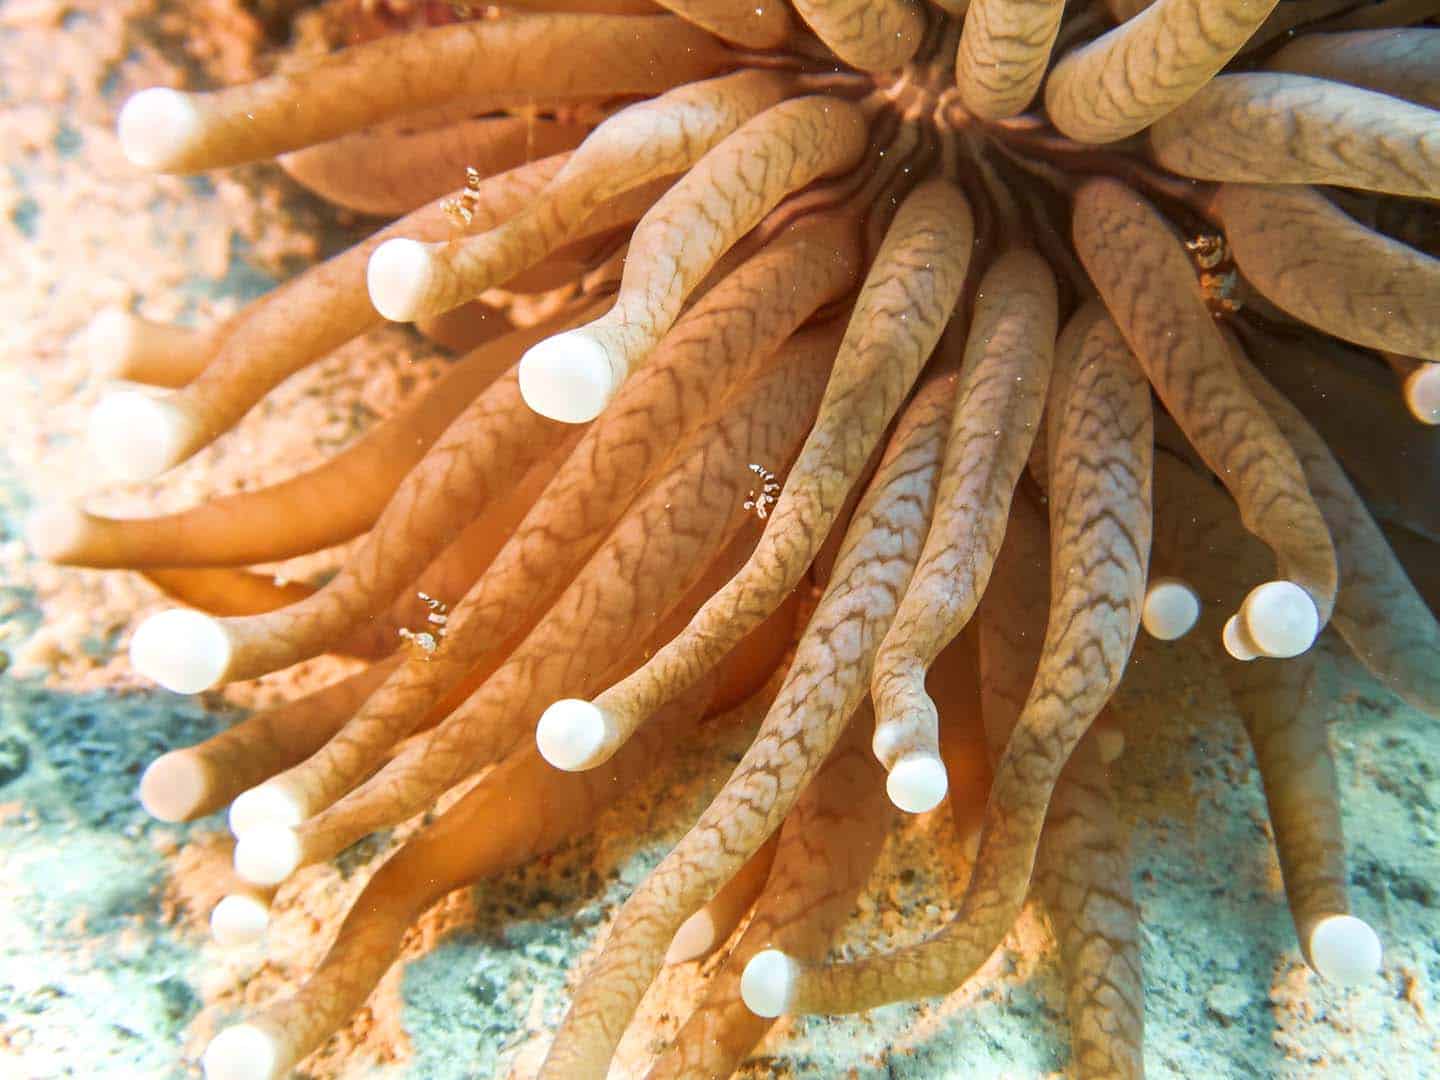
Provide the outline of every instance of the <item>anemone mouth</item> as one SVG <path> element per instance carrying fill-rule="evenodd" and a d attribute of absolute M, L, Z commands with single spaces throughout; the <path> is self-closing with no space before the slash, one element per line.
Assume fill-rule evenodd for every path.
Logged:
<path fill-rule="evenodd" d="M 1141 1060 L 1139 922 L 1111 771 L 1129 767 L 1111 708 L 1143 627 L 1147 650 L 1206 650 L 1255 747 L 1303 957 L 1334 983 L 1362 981 L 1380 967 L 1379 936 L 1350 911 L 1337 780 L 1317 699 L 1320 636 L 1343 639 L 1374 674 L 1423 710 L 1440 713 L 1439 627 L 1324 440 L 1266 377 L 1287 336 L 1382 370 L 1380 396 L 1425 420 L 1433 391 L 1435 254 L 1381 226 L 1384 208 L 1436 199 L 1423 64 L 1436 39 L 1352 38 L 1343 14 L 1293 28 L 1294 6 L 1224 1 L 1228 22 L 1202 25 L 1199 0 L 1075 5 L 972 0 L 962 18 L 903 0 L 752 5 L 667 0 L 664 13 L 527 11 L 380 35 L 332 58 L 217 92 L 142 91 L 120 114 L 121 148 L 136 165 L 183 172 L 271 158 L 345 205 L 391 207 L 404 217 L 213 331 L 183 332 L 104 314 L 90 339 L 101 369 L 152 387 L 108 395 L 91 417 L 92 446 L 124 479 L 150 479 L 219 437 L 291 374 L 379 322 L 451 318 L 477 345 L 424 397 L 326 464 L 287 481 L 136 523 L 64 507 L 36 515 L 32 544 L 59 562 L 140 568 L 187 604 L 136 628 L 132 666 L 184 694 L 278 671 L 330 650 L 375 660 L 367 670 L 153 763 L 139 792 L 152 815 L 178 821 L 229 805 L 241 888 L 215 908 L 215 937 L 244 944 L 263 932 L 272 888 L 377 831 L 426 814 L 426 824 L 376 872 L 311 981 L 211 1042 L 206 1075 L 279 1075 L 346 1021 L 398 951 L 406 922 L 443 894 L 550 852 L 653 771 L 702 717 L 751 717 L 750 749 L 717 762 L 717 797 L 621 909 L 541 1068 L 544 1078 L 602 1075 L 658 965 L 697 957 L 739 928 L 715 1000 L 762 1015 L 844 1012 L 948 992 L 979 969 L 1034 892 L 1052 911 L 1074 1028 L 1103 1032 L 1104 1071 L 1133 1076 Z M 956 824 L 982 837 L 957 918 L 917 943 L 823 962 L 895 810 L 924 814 L 948 797 Z M 364 534 L 346 563 L 316 587 L 238 569 L 332 542 Z M 710 1030 L 702 1009 L 665 1060 L 706 1053 L 727 1073 L 751 1048 L 739 1024 Z M 511 136 L 522 117 L 559 150 L 532 162 Z M 402 203 L 439 169 L 457 191 L 423 206 Z M 1086 994 L 1098 973 L 1115 982 L 1111 999 Z M 1304 269 L 1346 259 L 1346 280 Z M 1107 897 L 1103 917 L 1076 897 Z"/>

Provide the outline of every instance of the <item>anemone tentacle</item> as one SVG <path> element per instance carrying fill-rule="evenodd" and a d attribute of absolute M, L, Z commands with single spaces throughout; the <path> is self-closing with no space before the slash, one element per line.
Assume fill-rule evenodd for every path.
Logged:
<path fill-rule="evenodd" d="M 547 852 L 652 769 L 698 719 L 745 702 L 755 732 L 711 805 L 624 904 L 575 993 L 540 1073 L 548 1080 L 602 1078 L 658 970 L 724 949 L 710 993 L 650 1075 L 733 1072 L 779 1013 L 851 1011 L 949 991 L 980 968 L 1035 893 L 1056 930 L 1078 1076 L 1143 1076 L 1144 982 L 1120 783 L 1130 765 L 1118 701 L 1135 642 L 1197 658 L 1234 703 L 1255 751 L 1302 958 L 1327 980 L 1364 980 L 1382 964 L 1378 936 L 1351 906 L 1336 774 L 1324 725 L 1332 698 L 1328 650 L 1342 639 L 1377 680 L 1431 716 L 1440 712 L 1433 563 L 1440 535 L 1435 482 L 1440 411 L 1438 17 L 1433 3 L 1245 0 L 518 0 L 495 7 L 322 0 L 330 17 L 362 20 L 361 45 L 282 63 L 256 82 L 204 91 L 142 90 L 120 113 L 120 149 L 151 171 L 190 172 L 270 159 L 337 205 L 403 217 L 210 328 L 180 329 L 107 310 L 83 340 L 98 378 L 124 380 L 91 414 L 91 444 L 121 479 L 150 480 L 211 445 L 288 378 L 389 318 L 474 347 L 421 395 L 318 468 L 173 513 L 128 520 L 59 502 L 31 516 L 30 545 L 55 563 L 138 571 L 186 604 L 139 625 L 129 644 L 135 668 L 184 693 L 266 674 L 327 651 L 371 660 L 361 672 L 154 761 L 140 784 L 145 808 L 171 822 L 230 808 L 237 871 L 213 925 L 218 938 L 253 941 L 291 872 L 448 801 L 373 877 L 308 983 L 217 1035 L 203 1058 L 210 1080 L 285 1074 L 364 1005 L 418 914 L 442 895 Z M 941 803 L 976 855 L 954 919 L 927 938 L 826 957 L 892 816 L 885 797 L 915 814 Z M 327 582 L 283 583 L 255 565 L 355 540 Z"/>

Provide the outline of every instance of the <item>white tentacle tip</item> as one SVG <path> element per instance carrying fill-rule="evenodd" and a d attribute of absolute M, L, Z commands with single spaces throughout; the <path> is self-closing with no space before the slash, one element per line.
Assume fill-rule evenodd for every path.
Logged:
<path fill-rule="evenodd" d="M 435 276 L 431 245 L 407 238 L 393 238 L 379 245 L 370 256 L 366 274 L 367 288 L 372 304 L 385 319 L 398 322 L 408 322 L 428 312 L 422 310 L 423 302 Z"/>
<path fill-rule="evenodd" d="M 269 904 L 257 897 L 239 893 L 224 896 L 211 912 L 210 927 L 213 938 L 220 945 L 230 947 L 252 944 L 263 936 L 268 926 L 269 916 Z"/>
<path fill-rule="evenodd" d="M 51 562 L 59 562 L 69 557 L 81 546 L 83 538 L 89 530 L 89 523 L 85 514 L 79 507 L 69 502 L 59 501 L 39 506 L 28 515 L 24 524 L 24 534 L 27 547 L 37 558 Z"/>
<path fill-rule="evenodd" d="M 166 400 L 137 390 L 123 390 L 109 393 L 99 401 L 90 415 L 87 432 L 89 446 L 96 461 L 115 478 L 127 482 L 145 481 L 156 477 L 176 464 L 183 454 L 187 423 L 183 414 Z"/>
<path fill-rule="evenodd" d="M 537 725 L 536 734 L 537 747 L 546 761 L 556 768 L 566 771 L 580 771 L 601 763 L 600 754 L 607 742 L 607 723 L 603 711 L 588 701 L 581 699 L 561 699 L 546 708 Z"/>
<path fill-rule="evenodd" d="M 97 314 L 79 338 L 78 345 L 88 355 L 92 377 L 99 378 L 116 378 L 123 370 L 136 350 L 139 322 L 133 315 L 118 307 L 109 307 Z"/>
<path fill-rule="evenodd" d="M 1142 608 L 1142 625 L 1151 636 L 1162 641 L 1177 640 L 1189 633 L 1199 618 L 1201 607 L 1198 595 L 1186 582 L 1172 578 L 1158 578 L 1149 585 Z"/>
<path fill-rule="evenodd" d="M 886 788 L 890 800 L 897 808 L 908 813 L 924 813 L 938 806 L 948 792 L 948 777 L 944 764 L 937 755 L 927 751 L 913 751 L 899 759 L 890 771 L 887 779 Z"/>
<path fill-rule="evenodd" d="M 1257 659 L 1261 654 L 1250 641 L 1239 615 L 1232 615 L 1223 626 L 1222 643 L 1227 653 L 1234 659 L 1247 662 Z"/>
<path fill-rule="evenodd" d="M 139 798 L 144 809 L 157 820 L 174 823 L 188 820 L 207 792 L 209 784 L 204 766 L 194 753 L 187 750 L 179 750 L 164 754 L 149 765 L 142 776 L 139 788 Z"/>
<path fill-rule="evenodd" d="M 260 825 L 244 832 L 237 839 L 234 855 L 235 869 L 242 878 L 253 884 L 266 886 L 277 885 L 286 879 L 299 865 L 301 854 L 300 841 L 294 830 L 287 825 Z"/>
<path fill-rule="evenodd" d="M 164 170 L 173 166 L 192 146 L 201 131 L 200 115 L 189 94 L 166 87 L 154 87 L 135 93 L 124 105 L 118 118 L 118 132 L 122 152 L 133 165 L 150 170 Z"/>
<path fill-rule="evenodd" d="M 1440 362 L 1423 362 L 1404 379 L 1403 393 L 1408 407 L 1415 418 L 1426 425 L 1440 425 Z"/>
<path fill-rule="evenodd" d="M 202 1064 L 206 1080 L 271 1080 L 275 1073 L 280 1053 L 272 1036 L 255 1025 L 242 1023 L 221 1031 L 208 1045 L 202 1057 Z"/>
<path fill-rule="evenodd" d="M 1382 959 L 1382 944 L 1374 931 L 1365 921 L 1350 915 L 1333 915 L 1319 921 L 1310 934 L 1309 955 L 1316 972 L 1328 981 L 1341 985 L 1353 985 L 1371 978 L 1380 970 Z"/>
<path fill-rule="evenodd" d="M 1260 654 L 1274 658 L 1289 658 L 1300 655 L 1310 648 L 1320 630 L 1319 614 L 1314 602 L 1306 591 L 1295 583 L 1285 580 L 1265 582 L 1251 591 L 1240 606 L 1240 613 L 1250 640 Z"/>
<path fill-rule="evenodd" d="M 591 332 L 583 327 L 556 335 L 537 343 L 521 357 L 518 375 L 520 392 L 527 405 L 542 417 L 566 423 L 586 423 L 598 417 L 618 389 L 617 366 L 604 344 Z"/>
<path fill-rule="evenodd" d="M 141 623 L 134 633 L 130 647 L 130 661 L 135 671 L 175 693 L 192 694 L 212 688 L 221 681 L 231 659 L 231 642 L 220 621 L 203 613 L 187 609 L 171 609 L 152 616 Z"/>
<path fill-rule="evenodd" d="M 785 953 L 776 949 L 765 949 L 753 956 L 744 968 L 741 981 L 741 995 L 746 1007 L 757 1016 L 773 1018 L 784 1014 L 789 1008 L 798 972 L 795 962 Z"/>
<path fill-rule="evenodd" d="M 268 781 L 256 787 L 243 792 L 232 802 L 228 816 L 228 823 L 232 834 L 238 838 L 243 834 L 267 826 L 283 826 L 292 828 L 298 825 L 308 816 L 297 798 L 280 783 Z"/>

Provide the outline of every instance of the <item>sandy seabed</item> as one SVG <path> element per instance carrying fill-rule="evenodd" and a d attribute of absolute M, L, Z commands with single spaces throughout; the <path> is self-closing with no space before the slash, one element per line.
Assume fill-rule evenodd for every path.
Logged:
<path fill-rule="evenodd" d="M 130 626 L 163 601 L 139 576 L 51 569 L 27 558 L 18 524 L 34 502 L 69 496 L 112 514 L 155 512 L 286 475 L 332 453 L 443 369 L 449 358 L 402 327 L 381 329 L 286 383 L 235 431 L 154 487 L 102 488 L 83 446 L 84 419 L 97 394 L 81 332 L 96 310 L 118 304 L 149 317 L 207 326 L 368 227 L 316 203 L 269 165 L 192 178 L 143 176 L 123 160 L 113 134 L 114 111 L 130 92 L 150 84 L 202 85 L 254 76 L 265 61 L 265 28 L 238 2 L 0 0 L 0 297 L 0 645 L 9 668 L 0 681 L 0 1075 L 25 1077 L 198 1075 L 197 1055 L 216 1026 L 293 985 L 318 961 L 338 917 L 392 838 L 364 843 L 330 867 L 312 868 L 281 889 L 266 946 L 226 951 L 210 942 L 204 925 L 229 848 L 218 817 L 179 828 L 150 821 L 133 794 L 143 765 L 165 750 L 199 740 L 248 709 L 332 679 L 342 662 L 323 659 L 277 677 L 189 699 L 140 685 L 123 660 Z M 1144 921 L 1148 1073 L 1154 1077 L 1440 1076 L 1440 763 L 1432 727 L 1339 656 L 1333 740 L 1341 773 L 1355 906 L 1387 945 L 1382 977 L 1351 992 L 1324 986 L 1299 961 L 1255 770 L 1236 719 L 1183 648 L 1147 643 L 1120 708 L 1128 743 L 1117 785 L 1131 819 L 1137 894 Z M 456 894 L 426 916 L 368 1008 L 303 1066 L 305 1076 L 460 1077 L 534 1073 L 577 968 L 632 887 L 681 834 L 716 784 L 695 756 L 606 814 L 595 836 L 481 888 Z M 1063 1075 L 1068 1055 L 1062 992 L 1044 916 L 1030 909 L 981 975 L 942 1001 L 780 1025 L 741 1074 L 753 1077 L 1037 1078 Z M 840 946 L 857 951 L 907 939 L 939 925 L 953 910 L 969 866 L 944 814 L 915 819 L 893 838 Z M 685 1016 L 711 966 L 687 965 L 664 974 L 626 1040 L 611 1076 L 635 1076 Z M 337 550 L 275 568 L 295 580 L 315 579 L 344 556 Z M 1178 680 L 1168 713 L 1145 707 Z M 712 733 L 708 749 L 739 753 Z"/>

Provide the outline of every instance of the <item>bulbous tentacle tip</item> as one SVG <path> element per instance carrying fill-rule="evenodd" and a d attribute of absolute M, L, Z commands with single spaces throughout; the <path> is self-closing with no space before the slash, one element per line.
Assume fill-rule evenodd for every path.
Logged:
<path fill-rule="evenodd" d="M 1111 765 L 1123 755 L 1126 743 L 1125 733 L 1117 727 L 1107 725 L 1102 727 L 1098 726 L 1092 728 L 1097 753 L 1102 764 L 1106 766 Z"/>
<path fill-rule="evenodd" d="M 617 365 L 604 344 L 583 327 L 556 335 L 534 345 L 522 357 L 518 372 L 520 392 L 527 405 L 542 417 L 566 423 L 586 423 L 598 417 L 618 389 L 616 374 Z"/>
<path fill-rule="evenodd" d="M 188 609 L 171 609 L 147 618 L 136 630 L 130 645 L 130 661 L 135 671 L 175 693 L 192 694 L 212 688 L 220 682 L 230 662 L 232 649 L 230 639 L 220 621 L 206 614 Z"/>
<path fill-rule="evenodd" d="M 598 756 L 607 742 L 607 724 L 603 711 L 588 701 L 580 699 L 562 699 L 547 707 L 537 724 L 536 739 L 538 749 L 547 762 L 556 768 L 566 771 L 580 771 L 598 764 Z"/>
<path fill-rule="evenodd" d="M 1415 368 L 1405 379 L 1403 389 L 1407 407 L 1417 420 L 1428 425 L 1440 425 L 1440 363 L 1425 363 Z"/>
<path fill-rule="evenodd" d="M 394 238 L 381 243 L 370 256 L 366 273 L 367 290 L 373 306 L 386 319 L 398 322 L 408 322 L 426 314 L 435 314 L 423 310 L 423 300 L 434 279 L 434 261 L 429 244 L 406 238 Z"/>
<path fill-rule="evenodd" d="M 246 831 L 237 838 L 234 855 L 235 870 L 243 879 L 253 884 L 265 886 L 277 885 L 286 879 L 299 866 L 301 854 L 300 841 L 293 828 L 284 825 L 267 824 Z"/>
<path fill-rule="evenodd" d="M 1243 621 L 1239 615 L 1233 615 L 1225 622 L 1222 634 L 1222 643 L 1227 653 L 1234 659 L 1244 662 L 1252 661 L 1260 657 L 1261 653 L 1254 648 L 1243 625 Z"/>
<path fill-rule="evenodd" d="M 88 529 L 84 513 L 74 504 L 67 502 L 55 502 L 38 507 L 27 516 L 23 527 L 26 545 L 36 558 L 53 563 L 62 563 L 76 551 Z"/>
<path fill-rule="evenodd" d="M 716 943 L 716 926 L 711 912 L 707 906 L 694 913 L 684 922 L 676 933 L 667 951 L 664 962 L 668 966 L 689 962 L 706 954 Z"/>
<path fill-rule="evenodd" d="M 1341 985 L 1354 985 L 1370 979 L 1380 970 L 1382 959 L 1382 945 L 1374 930 L 1364 921 L 1351 915 L 1333 915 L 1319 921 L 1310 934 L 1308 952 L 1311 964 L 1323 979 Z"/>
<path fill-rule="evenodd" d="M 201 1059 L 206 1080 L 271 1080 L 275 1073 L 279 1055 L 273 1036 L 254 1025 L 243 1023 L 223 1030 L 209 1043 Z"/>
<path fill-rule="evenodd" d="M 153 87 L 138 92 L 125 103 L 119 115 L 118 131 L 121 148 L 126 158 L 138 167 L 154 171 L 164 171 L 174 166 L 191 147 L 201 132 L 201 118 L 189 94 L 166 87 Z"/>
<path fill-rule="evenodd" d="M 189 750 L 179 750 L 164 754 L 149 765 L 142 776 L 139 788 L 139 799 L 145 811 L 158 820 L 173 823 L 188 821 L 208 790 L 208 780 L 201 762 Z"/>
<path fill-rule="evenodd" d="M 1151 636 L 1162 641 L 1178 640 L 1188 634 L 1198 620 L 1201 609 L 1199 598 L 1194 590 L 1187 583 L 1171 578 L 1163 578 L 1154 580 L 1147 591 L 1142 609 L 1142 625 Z"/>
<path fill-rule="evenodd" d="M 165 472 L 179 461 L 183 453 L 187 422 L 183 413 L 165 400 L 136 390 L 123 390 L 111 393 L 102 398 L 90 415 L 87 435 L 92 454 L 101 467 L 116 479 L 127 482 L 138 482 L 151 479 Z"/>
<path fill-rule="evenodd" d="M 292 828 L 299 825 L 308 815 L 300 800 L 281 783 L 270 781 L 241 793 L 232 803 L 227 817 L 231 833 L 238 838 L 248 832 L 267 826 L 281 826 Z"/>
<path fill-rule="evenodd" d="M 1314 601 L 1304 589 L 1291 581 L 1277 580 L 1264 583 L 1251 591 L 1241 605 L 1239 614 L 1251 641 L 1261 655 L 1276 658 L 1288 658 L 1300 655 L 1310 648 L 1320 630 L 1319 614 Z"/>
<path fill-rule="evenodd" d="M 107 307 L 95 316 L 78 339 L 78 348 L 87 356 L 92 376 L 98 378 L 116 378 L 126 360 L 135 349 L 138 320 L 119 307 Z"/>
<path fill-rule="evenodd" d="M 758 1017 L 773 1018 L 784 1014 L 789 1006 L 797 973 L 795 962 L 781 950 L 765 949 L 753 956 L 746 965 L 741 978 L 741 996 L 747 1008 Z"/>
<path fill-rule="evenodd" d="M 908 813 L 924 813 L 937 807 L 948 792 L 948 776 L 943 762 L 929 751 L 917 751 L 906 755 L 897 761 L 889 773 L 886 785 L 887 795 L 897 808 Z"/>
<path fill-rule="evenodd" d="M 260 939 L 268 927 L 270 905 L 258 897 L 241 894 L 231 894 L 222 898 L 211 912 L 210 927 L 213 938 L 220 945 L 230 947 L 252 944 Z"/>

